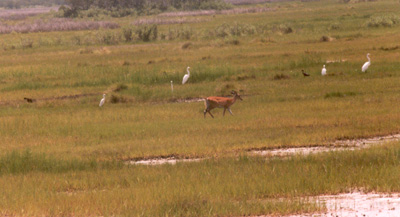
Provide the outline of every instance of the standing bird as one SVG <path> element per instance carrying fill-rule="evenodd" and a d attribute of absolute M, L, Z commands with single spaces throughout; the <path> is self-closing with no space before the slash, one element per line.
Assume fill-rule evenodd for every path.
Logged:
<path fill-rule="evenodd" d="M 302 68 L 302 73 L 304 77 L 310 76 L 310 74 L 306 73 Z"/>
<path fill-rule="evenodd" d="M 36 101 L 37 100 L 30 98 L 26 98 L 25 96 L 24 101 L 25 99 L 28 103 L 32 103 Z"/>
<path fill-rule="evenodd" d="M 106 94 L 103 94 L 103 97 L 100 102 L 99 107 L 102 107 L 103 106 L 105 102 L 105 98 Z"/>
<path fill-rule="evenodd" d="M 171 91 L 173 94 L 173 81 L 172 80 L 170 81 L 171 85 Z"/>
<path fill-rule="evenodd" d="M 328 73 L 325 72 L 327 71 L 325 67 L 325 65 L 323 65 L 323 68 L 321 72 L 321 75 L 324 76 Z"/>
<path fill-rule="evenodd" d="M 188 65 L 187 70 L 187 74 L 184 75 L 182 82 L 182 84 L 185 84 L 188 80 L 190 76 L 190 73 L 189 68 L 190 68 Z"/>
<path fill-rule="evenodd" d="M 369 57 L 369 55 L 371 54 L 367 53 L 367 57 L 368 61 L 364 63 L 364 65 L 362 67 L 362 72 L 366 72 L 366 71 L 371 64 L 371 61 Z"/>

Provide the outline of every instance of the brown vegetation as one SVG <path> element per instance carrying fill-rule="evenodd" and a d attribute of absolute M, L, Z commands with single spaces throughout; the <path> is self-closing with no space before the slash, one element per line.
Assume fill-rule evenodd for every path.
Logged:
<path fill-rule="evenodd" d="M 40 20 L 35 20 L 33 23 L 25 22 L 14 25 L 10 25 L 3 23 L 0 24 L 0 34 L 7 34 L 13 32 L 19 33 L 40 32 L 63 31 L 87 30 L 98 29 L 102 28 L 107 29 L 112 29 L 120 27 L 117 23 L 106 21 L 75 21 L 71 19 L 55 18 L 48 21 Z"/>

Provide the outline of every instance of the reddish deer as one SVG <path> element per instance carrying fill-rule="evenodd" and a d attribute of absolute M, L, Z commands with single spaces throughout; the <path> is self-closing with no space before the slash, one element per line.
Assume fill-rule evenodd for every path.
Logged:
<path fill-rule="evenodd" d="M 204 119 L 206 116 L 207 111 L 211 116 L 213 119 L 214 117 L 210 111 L 215 108 L 224 108 L 223 115 L 224 116 L 225 115 L 225 111 L 228 110 L 229 111 L 231 115 L 233 115 L 231 109 L 230 111 L 230 106 L 231 106 L 235 103 L 237 99 L 243 100 L 237 92 L 232 90 L 231 93 L 233 96 L 233 98 L 221 97 L 217 97 L 213 96 L 205 98 L 205 102 Z"/>

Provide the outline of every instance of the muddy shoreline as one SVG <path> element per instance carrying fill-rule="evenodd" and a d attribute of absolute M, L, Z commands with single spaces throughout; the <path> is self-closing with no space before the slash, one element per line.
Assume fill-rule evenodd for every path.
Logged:
<path fill-rule="evenodd" d="M 278 157 L 287 157 L 297 155 L 306 155 L 334 151 L 354 150 L 358 150 L 371 147 L 372 146 L 395 141 L 400 141 L 400 134 L 393 134 L 386 136 L 379 136 L 370 138 L 349 140 L 340 140 L 336 141 L 330 145 L 321 146 L 301 147 L 279 148 L 274 148 L 262 150 L 258 149 L 259 150 L 250 149 L 246 152 L 251 156 Z M 134 165 L 150 165 L 175 164 L 181 162 L 199 162 L 208 158 L 184 158 L 182 159 L 176 156 L 171 155 L 167 157 L 158 157 L 142 159 L 133 159 L 126 161 L 127 164 Z"/>

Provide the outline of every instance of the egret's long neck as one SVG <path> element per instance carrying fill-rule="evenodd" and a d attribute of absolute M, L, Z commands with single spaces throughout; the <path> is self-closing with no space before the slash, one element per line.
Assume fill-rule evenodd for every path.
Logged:
<path fill-rule="evenodd" d="M 190 72 L 188 67 L 187 70 L 188 75 L 190 75 Z"/>
<path fill-rule="evenodd" d="M 370 58 L 368 54 L 367 56 L 368 62 L 370 62 Z"/>

